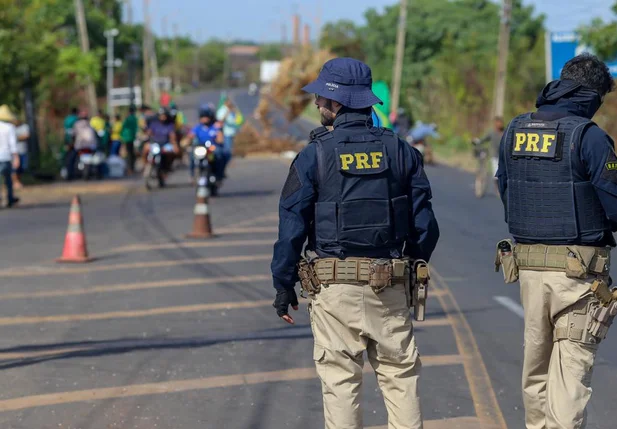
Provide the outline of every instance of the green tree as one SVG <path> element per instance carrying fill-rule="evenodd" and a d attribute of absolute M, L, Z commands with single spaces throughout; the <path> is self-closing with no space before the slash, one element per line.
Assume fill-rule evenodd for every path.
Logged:
<path fill-rule="evenodd" d="M 273 43 L 269 43 L 271 44 L 266 44 L 261 46 L 259 52 L 259 56 L 261 60 L 281 60 L 283 56 L 283 49 L 281 44 Z"/>
<path fill-rule="evenodd" d="M 581 36 L 583 42 L 591 46 L 597 54 L 602 60 L 613 60 L 617 54 L 617 22 L 613 17 L 613 21 L 606 23 L 602 18 L 594 18 L 589 25 L 582 26 L 578 31 Z M 617 15 L 617 2 L 615 2 L 612 7 L 612 11 Z"/>
<path fill-rule="evenodd" d="M 442 136 L 460 136 L 464 139 L 483 130 L 491 120 L 490 115 L 493 93 L 500 11 L 499 6 L 489 0 L 417 0 L 408 5 L 408 13 L 402 82 L 402 94 L 401 105 L 408 107 L 416 118 L 423 121 L 439 122 Z M 523 5 L 521 0 L 514 0 L 513 11 L 508 86 L 508 116 L 532 105 L 537 93 L 542 87 L 544 77 L 543 48 L 543 16 L 534 16 L 534 9 Z M 386 7 L 381 13 L 372 8 L 365 13 L 367 25 L 359 31 L 363 34 L 363 45 L 367 61 L 373 69 L 373 78 L 391 83 L 395 49 L 399 6 Z"/>
<path fill-rule="evenodd" d="M 319 44 L 322 49 L 327 49 L 335 55 L 341 57 L 352 57 L 360 60 L 364 60 L 366 56 L 363 47 L 362 29 L 356 25 L 353 21 L 347 20 L 342 20 L 332 23 L 327 23 L 322 29 L 320 37 Z"/>

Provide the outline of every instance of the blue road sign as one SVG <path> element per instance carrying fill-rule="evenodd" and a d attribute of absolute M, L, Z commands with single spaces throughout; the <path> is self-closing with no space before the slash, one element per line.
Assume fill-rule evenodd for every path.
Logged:
<path fill-rule="evenodd" d="M 575 56 L 585 52 L 593 52 L 589 47 L 581 44 L 579 37 L 574 31 L 568 31 L 566 32 L 547 32 L 546 39 L 546 78 L 547 82 L 558 79 L 562 69 L 566 62 Z M 617 60 L 606 63 L 614 77 L 617 77 Z"/>

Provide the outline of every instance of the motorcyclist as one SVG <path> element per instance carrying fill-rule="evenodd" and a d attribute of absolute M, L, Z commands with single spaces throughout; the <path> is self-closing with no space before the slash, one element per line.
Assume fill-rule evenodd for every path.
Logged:
<path fill-rule="evenodd" d="M 202 145 L 210 140 L 216 147 L 214 154 L 215 158 L 214 167 L 214 173 L 220 184 L 223 176 L 224 150 L 224 137 L 221 126 L 216 122 L 214 109 L 210 106 L 202 106 L 199 111 L 199 122 L 192 128 L 187 137 L 196 144 Z M 189 171 L 191 184 L 195 183 L 194 174 L 195 162 L 192 150 L 190 156 Z"/>
<path fill-rule="evenodd" d="M 158 112 L 158 117 L 150 122 L 147 128 L 148 142 L 144 143 L 142 151 L 142 160 L 145 166 L 147 160 L 147 156 L 149 152 L 151 143 L 153 142 L 164 146 L 169 143 L 173 146 L 173 152 L 174 156 L 166 156 L 164 166 L 165 170 L 169 170 L 175 157 L 180 154 L 179 145 L 176 136 L 174 122 L 173 124 L 169 110 L 165 108 L 161 108 Z"/>
<path fill-rule="evenodd" d="M 171 102 L 169 106 L 170 115 L 173 122 L 175 126 L 177 137 L 178 142 L 180 142 L 185 133 L 186 119 L 184 113 L 180 110 L 175 102 Z"/>
<path fill-rule="evenodd" d="M 65 156 L 64 165 L 67 180 L 71 180 L 75 178 L 77 163 L 80 152 L 94 152 L 97 148 L 97 138 L 96 131 L 91 127 L 88 113 L 85 109 L 78 112 L 78 117 L 71 129 L 71 139 L 67 144 L 67 151 Z"/>
<path fill-rule="evenodd" d="M 432 150 L 427 142 L 427 138 L 431 137 L 435 138 L 439 138 L 439 134 L 437 132 L 437 124 L 425 124 L 420 121 L 418 121 L 412 130 L 410 130 L 407 136 L 407 140 L 410 145 L 418 150 L 423 156 L 424 162 L 427 164 L 433 164 L 434 160 L 433 159 Z"/>

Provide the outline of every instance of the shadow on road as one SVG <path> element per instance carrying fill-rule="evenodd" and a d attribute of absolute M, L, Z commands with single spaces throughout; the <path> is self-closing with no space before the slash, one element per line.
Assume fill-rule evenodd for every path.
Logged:
<path fill-rule="evenodd" d="M 286 327 L 237 335 L 230 335 L 207 338 L 200 337 L 178 338 L 162 338 L 146 339 L 134 338 L 113 340 L 56 343 L 33 346 L 20 346 L 0 350 L 0 370 L 28 366 L 50 361 L 84 357 L 94 357 L 132 352 L 142 350 L 153 350 L 198 348 L 232 342 L 290 339 L 302 339 L 313 338 L 309 325 L 298 325 L 292 328 Z M 9 359 L 2 359 L 2 353 L 22 354 L 25 356 Z"/>

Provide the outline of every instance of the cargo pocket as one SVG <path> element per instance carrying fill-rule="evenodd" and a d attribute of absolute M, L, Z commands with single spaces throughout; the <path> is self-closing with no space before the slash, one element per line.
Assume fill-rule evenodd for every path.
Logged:
<path fill-rule="evenodd" d="M 314 344 L 313 353 L 313 358 L 315 365 L 316 371 L 318 376 L 323 383 L 325 383 L 327 379 L 327 366 L 325 361 L 326 355 L 326 349 L 322 346 L 318 344 Z"/>
<path fill-rule="evenodd" d="M 313 360 L 317 363 L 323 363 L 325 358 L 326 349 L 322 346 L 318 344 L 314 344 L 313 353 Z"/>

